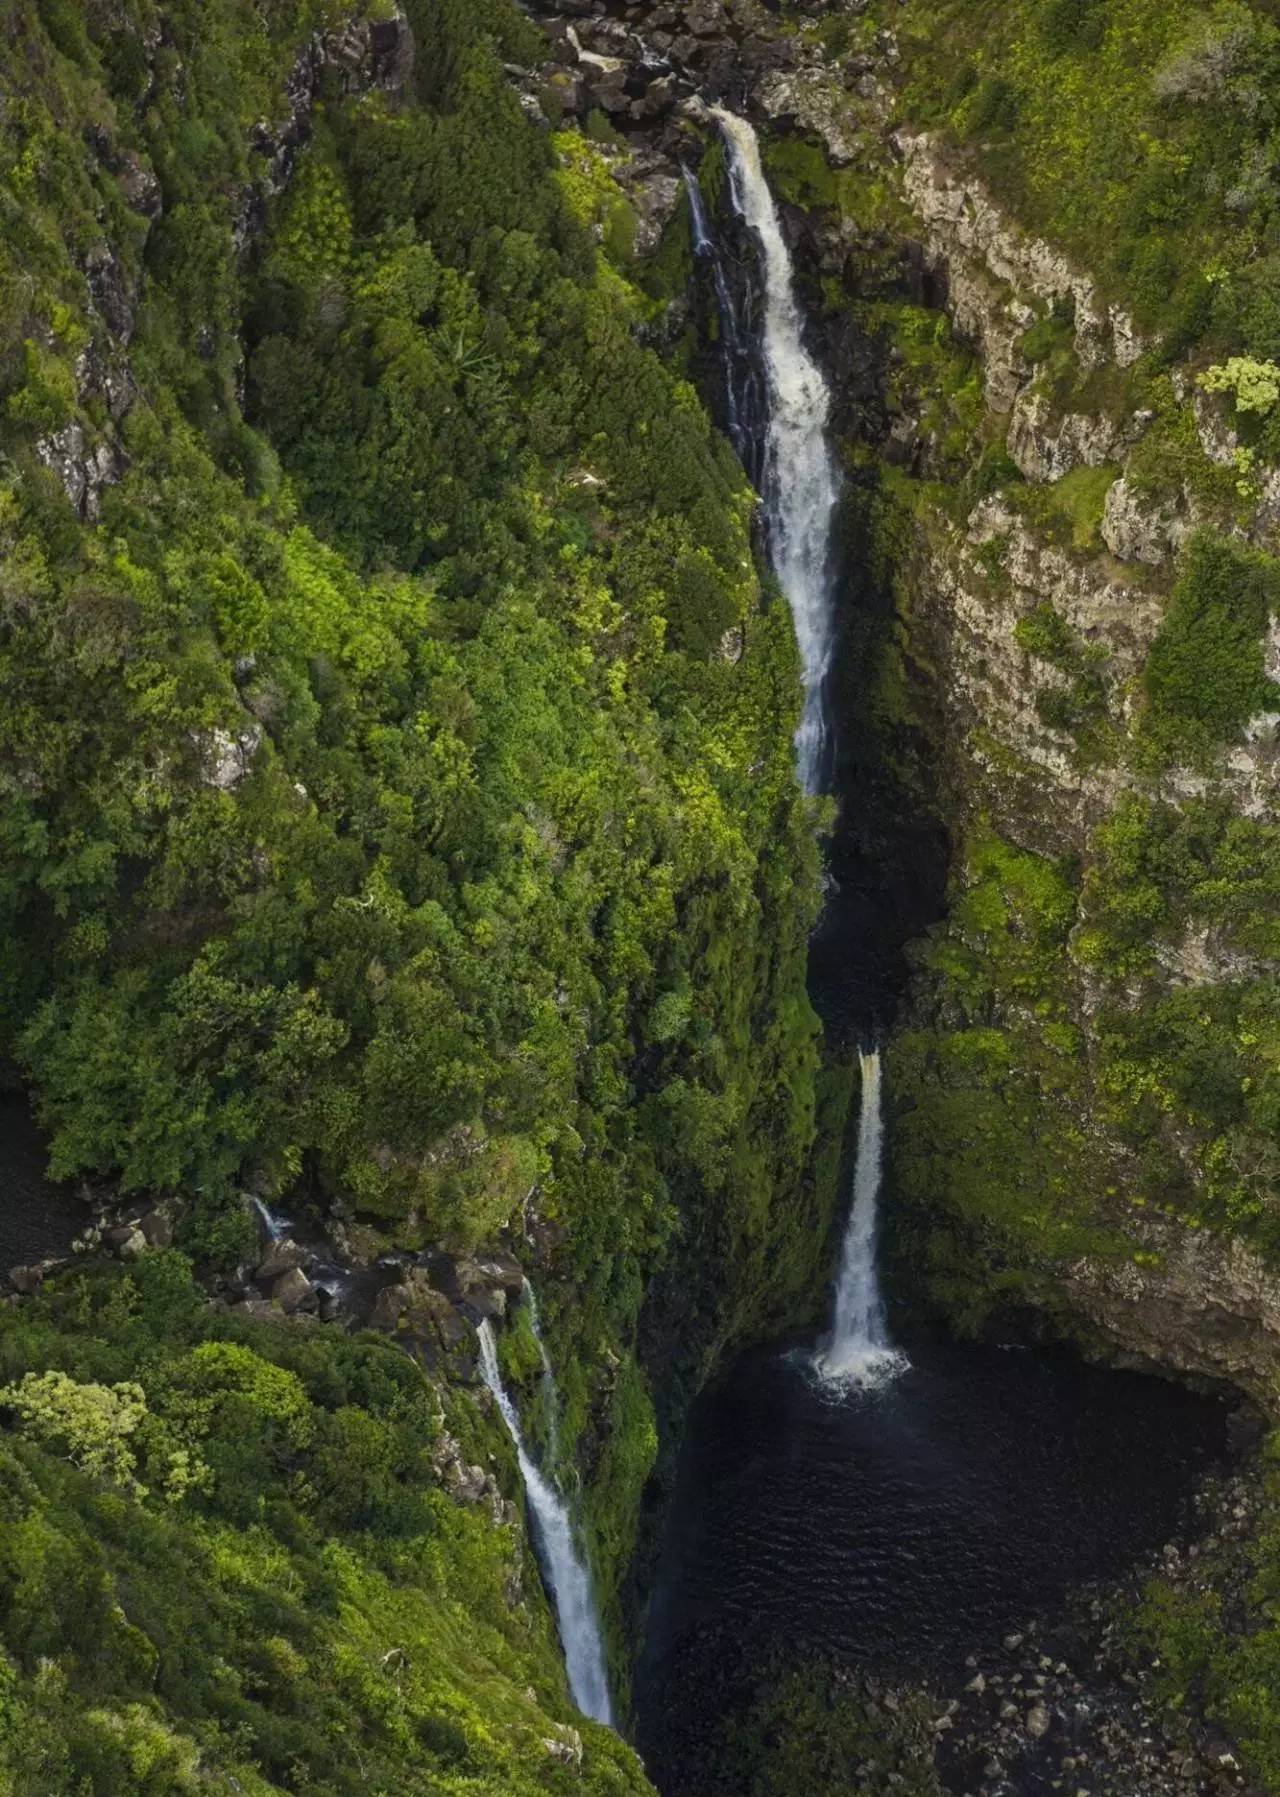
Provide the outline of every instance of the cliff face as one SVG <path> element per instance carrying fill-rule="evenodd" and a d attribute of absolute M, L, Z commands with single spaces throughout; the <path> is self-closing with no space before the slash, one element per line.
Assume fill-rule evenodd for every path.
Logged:
<path fill-rule="evenodd" d="M 915 501 L 915 544 L 900 585 L 914 653 L 932 671 L 944 766 L 944 807 L 959 844 L 950 926 L 923 949 L 913 1022 L 899 1053 L 902 1134 L 931 1144 L 902 1151 L 910 1201 L 922 1209 L 961 1193 L 952 1218 L 985 1241 L 1007 1287 L 1025 1270 L 1029 1289 L 1082 1315 L 1116 1345 L 1186 1369 L 1227 1374 L 1271 1396 L 1276 1352 L 1266 1089 L 1273 1074 L 1256 1019 L 1272 1006 L 1270 851 L 1276 790 L 1271 632 L 1273 563 L 1252 549 L 1273 542 L 1267 473 L 1256 468 L 1230 492 L 1218 479 L 1231 432 L 1180 365 L 1160 369 L 1123 308 L 1099 303 L 1089 278 L 1001 214 L 974 174 L 958 179 L 934 144 L 899 135 L 901 184 L 956 329 L 982 360 L 985 441 L 1002 445 L 1018 479 L 962 508 Z M 983 1151 L 990 1106 L 1056 1145 L 1050 1157 Z M 1063 321 L 1051 377 L 1026 356 L 1028 338 L 1056 306 Z M 1205 727 L 1227 656 L 1251 694 Z M 1054 1253 L 1064 1220 L 1098 1239 L 1083 1255 Z M 1186 466 L 1152 471 L 1176 432 Z M 1248 606 L 1254 579 L 1267 596 Z M 948 1162 L 962 1170 L 948 1193 Z"/>
<path fill-rule="evenodd" d="M 901 1285 L 972 1321 L 1010 1297 L 1045 1306 L 1101 1345 L 1274 1392 L 1272 1022 L 1275 1000 L 1276 599 L 1274 453 L 1267 422 L 1220 392 L 1229 351 L 1268 341 L 1221 296 L 1239 279 L 1222 263 L 1216 293 L 1183 310 L 1124 271 L 1125 237 L 1212 240 L 1217 224 L 1190 190 L 1161 219 L 1115 214 L 1121 241 L 1086 221 L 1094 166 L 1087 160 L 1056 190 L 1030 139 L 1031 129 L 1087 132 L 1064 97 L 1085 75 L 1129 92 L 1130 128 L 1197 144 L 1207 115 L 1181 106 L 1187 20 L 1130 22 L 1167 47 L 1169 69 L 1146 99 L 1118 29 L 1099 21 L 1096 51 L 1018 13 L 1007 68 L 955 8 L 911 7 L 846 27 L 861 44 L 855 73 L 843 51 L 844 137 L 774 146 L 773 175 L 804 216 L 828 342 L 837 346 L 853 328 L 879 350 L 879 388 L 847 422 L 865 591 L 888 579 L 896 595 L 897 636 L 881 648 L 865 719 L 954 841 L 948 921 L 918 942 L 912 999 L 894 1056 Z M 972 54 L 976 72 L 948 103 L 929 84 L 934 66 Z M 1267 26 L 1241 25 L 1239 72 L 1270 43 Z M 993 121 L 971 96 L 1004 83 L 1019 96 Z M 1222 130 L 1243 129 L 1224 75 Z"/>

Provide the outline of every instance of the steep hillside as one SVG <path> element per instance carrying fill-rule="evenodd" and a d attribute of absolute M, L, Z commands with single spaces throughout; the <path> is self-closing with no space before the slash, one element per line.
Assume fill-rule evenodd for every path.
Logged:
<path fill-rule="evenodd" d="M 820 1065 L 803 964 L 818 888 L 813 822 L 791 773 L 796 664 L 786 611 L 756 572 L 746 481 L 694 395 L 643 342 L 653 306 L 631 282 L 629 208 L 588 138 L 555 139 L 503 70 L 543 55 L 541 39 L 506 0 L 12 3 L 4 15 L 0 571 L 0 1046 L 50 1134 L 54 1176 L 90 1179 L 123 1255 L 147 1256 L 129 1275 L 56 1273 L 2 1325 L 8 1551 L 0 1577 L 7 1789 L 51 1791 L 640 1789 L 638 1762 L 603 1730 L 573 1731 L 545 1603 L 486 1463 L 516 1492 L 506 1439 L 475 1387 L 472 1319 L 505 1303 L 492 1252 L 514 1246 L 541 1288 L 564 1399 L 564 1467 L 579 1469 L 597 1579 L 611 1622 L 658 1436 L 636 1325 L 646 1288 L 664 1293 L 668 1412 L 716 1348 L 776 1323 L 818 1288 L 831 1188 L 813 1158 Z M 406 1269 L 372 1314 L 419 1362 L 377 1342 L 309 1321 L 316 1291 L 290 1257 L 263 1257 L 251 1199 L 286 1207 L 356 1275 L 390 1251 Z M 188 1262 L 222 1295 L 207 1314 L 189 1288 Z"/>

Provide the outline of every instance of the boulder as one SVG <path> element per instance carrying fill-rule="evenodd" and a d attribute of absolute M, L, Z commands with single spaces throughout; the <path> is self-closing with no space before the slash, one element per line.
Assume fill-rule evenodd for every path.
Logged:
<path fill-rule="evenodd" d="M 151 1248 L 162 1249 L 172 1246 L 174 1235 L 174 1225 L 171 1216 L 165 1211 L 154 1207 L 140 1218 L 137 1226 Z"/>
<path fill-rule="evenodd" d="M 583 1745 L 581 1736 L 578 1730 L 568 1725 L 559 1725 L 556 1736 L 543 1738 L 543 1746 L 547 1753 L 560 1764 L 577 1769 L 581 1767 L 583 1756 Z"/>
<path fill-rule="evenodd" d="M 524 1274 L 519 1262 L 512 1255 L 500 1253 L 485 1257 L 463 1257 L 454 1262 L 454 1276 L 458 1289 L 469 1297 L 473 1291 L 483 1288 L 499 1288 L 512 1296 L 520 1294 L 524 1284 Z"/>
<path fill-rule="evenodd" d="M 39 1289 L 44 1279 L 44 1268 L 34 1265 L 19 1265 L 9 1269 L 8 1276 L 10 1284 L 15 1288 L 16 1292 L 26 1295 L 31 1295 Z"/>
<path fill-rule="evenodd" d="M 329 1286 L 321 1285 L 317 1287 L 318 1312 L 321 1322 L 329 1322 L 335 1320 L 342 1312 L 342 1298 L 340 1292 Z"/>
<path fill-rule="evenodd" d="M 1175 506 L 1151 502 L 1139 496 L 1122 476 L 1113 483 L 1106 496 L 1101 533 L 1108 548 L 1118 559 L 1157 566 L 1170 557 L 1193 528 L 1191 521 Z"/>
<path fill-rule="evenodd" d="M 113 1230 L 110 1235 L 116 1251 L 120 1258 L 130 1260 L 139 1258 L 147 1253 L 149 1245 L 147 1237 L 137 1225 L 131 1225 L 125 1230 Z"/>
<path fill-rule="evenodd" d="M 291 1238 L 283 1237 L 269 1245 L 263 1258 L 256 1268 L 255 1277 L 264 1281 L 276 1280 L 283 1274 L 301 1266 L 305 1253 Z"/>
<path fill-rule="evenodd" d="M 391 1331 L 396 1329 L 400 1319 L 410 1308 L 413 1298 L 412 1290 L 407 1284 L 394 1283 L 385 1287 L 377 1294 L 370 1316 L 370 1323 L 373 1328 Z"/>
<path fill-rule="evenodd" d="M 272 1299 L 288 1314 L 316 1304 L 315 1289 L 303 1271 L 296 1266 L 281 1274 L 272 1287 Z"/>
<path fill-rule="evenodd" d="M 279 1321 L 283 1313 L 280 1306 L 272 1300 L 256 1296 L 245 1299 L 243 1303 L 237 1306 L 237 1314 L 247 1315 L 257 1321 Z"/>

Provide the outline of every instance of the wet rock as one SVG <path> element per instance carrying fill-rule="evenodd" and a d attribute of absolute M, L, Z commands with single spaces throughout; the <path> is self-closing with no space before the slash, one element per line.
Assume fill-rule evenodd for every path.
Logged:
<path fill-rule="evenodd" d="M 342 1314 L 343 1304 L 340 1292 L 328 1286 L 320 1285 L 316 1287 L 318 1314 L 322 1322 L 330 1322 L 335 1320 Z"/>

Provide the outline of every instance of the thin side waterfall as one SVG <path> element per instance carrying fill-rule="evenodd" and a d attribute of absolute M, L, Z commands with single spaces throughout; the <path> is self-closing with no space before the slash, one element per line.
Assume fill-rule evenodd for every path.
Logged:
<path fill-rule="evenodd" d="M 531 1330 L 539 1353 L 542 1369 L 541 1383 L 548 1438 L 547 1445 L 549 1462 L 553 1470 L 559 1465 L 559 1398 L 549 1354 L 542 1336 L 536 1296 L 527 1278 L 523 1283 L 522 1296 L 527 1309 Z"/>
<path fill-rule="evenodd" d="M 277 1242 L 283 1235 L 287 1226 L 285 1220 L 273 1213 L 260 1197 L 254 1196 L 251 1201 L 268 1240 Z"/>
<path fill-rule="evenodd" d="M 831 397 L 823 375 L 804 347 L 802 317 L 796 296 L 792 265 L 776 207 L 763 171 L 757 134 L 747 120 L 719 107 L 714 112 L 726 141 L 733 201 L 738 214 L 760 241 L 765 279 L 764 357 L 769 393 L 769 417 L 762 487 L 771 564 L 791 608 L 801 661 L 805 703 L 796 736 L 797 774 L 806 793 L 819 791 L 823 777 L 827 726 L 824 689 L 834 650 L 834 603 L 831 543 L 839 483 L 827 436 Z"/>
<path fill-rule="evenodd" d="M 710 267 L 717 300 L 722 339 L 727 432 L 745 468 L 751 471 L 754 447 L 746 421 L 751 408 L 746 382 L 750 380 L 750 348 L 720 250 L 710 226 L 704 197 L 697 177 L 687 165 L 682 164 L 683 178 L 690 205 L 694 254 Z"/>
<path fill-rule="evenodd" d="M 853 1199 L 843 1243 L 831 1334 L 815 1362 L 825 1377 L 855 1383 L 873 1383 L 900 1369 L 904 1362 L 889 1340 L 877 1270 L 878 1204 L 882 1178 L 883 1138 L 881 1066 L 878 1050 L 860 1054 L 861 1104 Z"/>
<path fill-rule="evenodd" d="M 479 1326 L 480 1371 L 493 1395 L 515 1447 L 529 1508 L 535 1520 L 543 1568 L 557 1618 L 571 1694 L 576 1705 L 585 1714 L 612 1727 L 613 1719 L 602 1641 L 589 1572 L 576 1548 L 571 1521 L 562 1497 L 534 1462 L 524 1440 L 517 1411 L 503 1384 L 492 1325 L 486 1318 Z"/>

